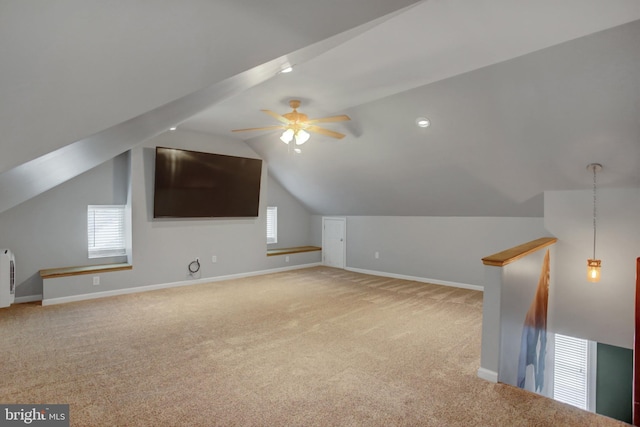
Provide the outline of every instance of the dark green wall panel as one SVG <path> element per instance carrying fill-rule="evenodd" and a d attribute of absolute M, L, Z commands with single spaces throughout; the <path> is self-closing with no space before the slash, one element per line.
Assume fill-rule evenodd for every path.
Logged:
<path fill-rule="evenodd" d="M 628 423 L 632 423 L 632 392 L 633 370 L 633 350 L 599 343 L 597 345 L 596 412 Z"/>

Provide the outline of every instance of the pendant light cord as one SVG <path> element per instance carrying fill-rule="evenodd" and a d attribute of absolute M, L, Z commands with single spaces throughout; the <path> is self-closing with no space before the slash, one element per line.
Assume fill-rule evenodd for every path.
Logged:
<path fill-rule="evenodd" d="M 596 259 L 596 168 L 597 170 L 596 165 L 592 166 L 593 172 L 593 259 Z"/>

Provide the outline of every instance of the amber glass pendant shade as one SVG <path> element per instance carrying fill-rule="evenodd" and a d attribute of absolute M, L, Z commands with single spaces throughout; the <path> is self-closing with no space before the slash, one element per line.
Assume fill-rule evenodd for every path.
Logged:
<path fill-rule="evenodd" d="M 589 259 L 587 261 L 587 281 L 595 283 L 600 281 L 601 271 L 601 260 Z"/>

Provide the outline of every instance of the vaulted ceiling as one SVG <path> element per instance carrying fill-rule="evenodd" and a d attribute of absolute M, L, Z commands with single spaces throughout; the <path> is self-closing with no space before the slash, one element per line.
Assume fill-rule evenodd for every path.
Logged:
<path fill-rule="evenodd" d="M 270 2 L 234 1 L 132 2 L 118 4 L 76 0 L 40 3 L 11 0 L 0 3 L 0 119 L 5 133 L 0 141 L 0 213 L 172 127 L 244 140 L 267 161 L 270 173 L 314 213 L 359 215 L 542 216 L 543 191 L 589 188 L 592 180 L 585 166 L 594 161 L 605 165 L 598 181 L 605 187 L 640 187 L 640 3 L 634 0 L 525 0 L 340 1 L 276 0 Z M 312 117 L 348 114 L 353 120 L 324 126 L 346 134 L 342 141 L 314 134 L 298 155 L 279 140 L 277 132 L 231 133 L 231 129 L 278 124 L 259 109 L 289 112 L 288 99 L 302 99 L 300 110 Z M 423 129 L 414 124 L 418 116 L 428 116 L 433 126 Z M 276 72 L 289 63 L 295 71 L 285 75 Z"/>

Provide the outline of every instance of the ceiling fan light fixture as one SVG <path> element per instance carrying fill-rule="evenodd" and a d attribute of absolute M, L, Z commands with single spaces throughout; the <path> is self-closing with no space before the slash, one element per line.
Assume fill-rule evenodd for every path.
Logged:
<path fill-rule="evenodd" d="M 287 144 L 288 144 L 292 141 L 294 137 L 294 133 L 293 129 L 288 129 L 284 131 L 280 138 L 281 141 Z"/>
<path fill-rule="evenodd" d="M 339 122 L 351 120 L 349 116 L 345 115 L 341 115 L 311 119 L 310 120 L 306 114 L 296 111 L 300 104 L 300 100 L 293 99 L 288 102 L 293 111 L 283 114 L 279 114 L 270 110 L 260 110 L 280 122 L 281 124 L 273 126 L 268 126 L 240 129 L 233 129 L 232 132 L 256 131 L 270 131 L 278 129 L 283 131 L 280 136 L 280 140 L 287 144 L 295 139 L 297 145 L 301 145 L 307 142 L 310 138 L 309 132 L 313 132 L 337 139 L 342 139 L 346 135 L 317 125 L 317 123 L 322 123 Z"/>
<path fill-rule="evenodd" d="M 300 129 L 295 135 L 296 145 L 301 145 L 308 141 L 310 137 L 309 133 L 302 129 Z"/>

